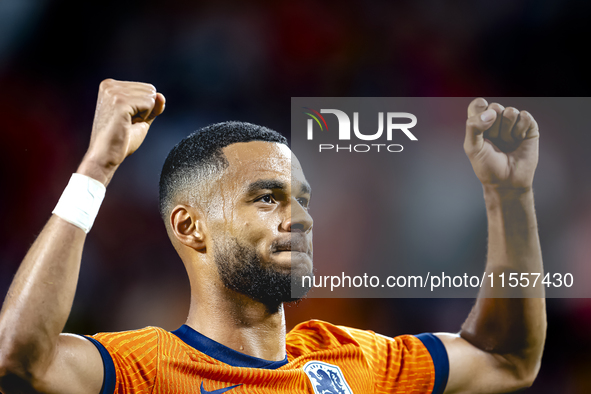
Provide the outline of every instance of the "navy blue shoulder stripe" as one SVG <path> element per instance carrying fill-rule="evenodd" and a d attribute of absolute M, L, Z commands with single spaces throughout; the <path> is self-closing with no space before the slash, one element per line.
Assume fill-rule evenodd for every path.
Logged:
<path fill-rule="evenodd" d="M 110 354 L 102 344 L 92 337 L 83 336 L 95 345 L 99 351 L 103 362 L 104 371 L 104 375 L 103 384 L 101 389 L 100 394 L 113 394 L 115 390 L 116 380 L 116 376 L 115 367 L 112 359 Z"/>
<path fill-rule="evenodd" d="M 207 337 L 186 325 L 184 325 L 171 333 L 175 335 L 188 345 L 207 355 L 224 363 L 236 367 L 272 369 L 276 369 L 288 363 L 287 355 L 282 361 L 270 361 L 254 357 L 241 353 L 215 341 Z"/>
<path fill-rule="evenodd" d="M 448 380 L 449 370 L 449 362 L 447 352 L 444 345 L 440 339 L 431 333 L 424 333 L 415 336 L 422 342 L 429 352 L 433 360 L 435 372 L 435 381 L 432 393 L 435 394 L 443 394 Z"/>

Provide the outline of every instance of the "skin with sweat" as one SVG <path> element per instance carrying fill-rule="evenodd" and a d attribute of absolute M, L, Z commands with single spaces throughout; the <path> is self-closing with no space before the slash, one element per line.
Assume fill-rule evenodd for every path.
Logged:
<path fill-rule="evenodd" d="M 234 239 L 257 254 L 263 267 L 288 275 L 310 275 L 312 271 L 312 219 L 306 210 L 310 198 L 309 187 L 300 164 L 286 145 L 269 142 L 254 141 L 232 144 L 222 150 L 229 164 L 213 187 L 208 191 L 210 204 L 207 208 L 187 202 L 174 208 L 171 214 L 171 226 L 175 237 L 173 241 L 188 271 L 192 290 L 192 299 L 187 324 L 204 335 L 233 349 L 257 357 L 269 360 L 282 360 L 285 356 L 285 328 L 284 311 L 281 304 L 273 308 L 225 286 L 220 277 L 213 252 L 218 244 Z M 271 338 L 280 338 L 280 341 L 267 341 Z"/>

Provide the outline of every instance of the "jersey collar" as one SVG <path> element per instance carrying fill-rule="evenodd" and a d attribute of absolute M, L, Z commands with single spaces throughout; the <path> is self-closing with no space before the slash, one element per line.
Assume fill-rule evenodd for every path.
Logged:
<path fill-rule="evenodd" d="M 217 360 L 229 365 L 236 367 L 276 369 L 288 363 L 287 354 L 284 360 L 278 361 L 271 361 L 258 358 L 241 353 L 223 345 L 207 337 L 186 325 L 182 325 L 179 329 L 171 332 L 188 345 L 205 354 Z"/>

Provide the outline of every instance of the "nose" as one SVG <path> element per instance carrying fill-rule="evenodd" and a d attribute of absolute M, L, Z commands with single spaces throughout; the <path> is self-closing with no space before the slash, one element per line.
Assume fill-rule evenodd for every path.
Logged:
<path fill-rule="evenodd" d="M 290 207 L 288 207 L 287 217 L 283 222 L 281 227 L 284 231 L 291 232 L 300 232 L 305 233 L 311 230 L 313 226 L 313 219 L 305 208 L 301 206 L 299 202 L 294 198 L 292 197 Z"/>

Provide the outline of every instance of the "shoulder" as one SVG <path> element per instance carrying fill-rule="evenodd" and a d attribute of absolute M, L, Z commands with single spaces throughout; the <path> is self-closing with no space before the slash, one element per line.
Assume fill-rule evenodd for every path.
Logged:
<path fill-rule="evenodd" d="M 315 355 L 324 350 L 331 350 L 331 353 L 338 353 L 348 358 L 355 357 L 361 357 L 370 368 L 377 386 L 387 391 L 392 391 L 395 387 L 404 387 L 410 392 L 416 389 L 420 392 L 430 392 L 441 393 L 445 387 L 449 370 L 449 366 L 445 348 L 440 340 L 432 334 L 408 335 L 402 335 L 391 338 L 371 331 L 336 325 L 316 320 L 312 320 L 297 325 L 287 336 L 286 340 L 288 352 L 294 357 Z M 408 382 L 401 386 L 396 386 L 402 382 Z"/>
<path fill-rule="evenodd" d="M 166 339 L 170 333 L 158 327 L 147 327 L 137 330 L 120 332 L 100 333 L 87 337 L 98 349 L 101 355 L 105 372 L 102 393 L 121 393 L 128 392 L 131 387 L 138 390 L 153 386 L 158 372 L 160 346 Z"/>
<path fill-rule="evenodd" d="M 120 348 L 133 347 L 139 345 L 144 346 L 148 346 L 153 343 L 157 343 L 159 337 L 168 332 L 157 327 L 147 327 L 142 329 L 118 332 L 101 332 L 88 337 L 95 339 L 105 346 L 116 348 Z"/>
<path fill-rule="evenodd" d="M 405 352 L 426 351 L 425 345 L 419 337 L 411 335 L 403 335 L 392 338 L 378 334 L 369 330 L 364 330 L 343 326 L 334 325 L 330 323 L 318 320 L 311 320 L 299 324 L 288 333 L 286 342 L 288 347 L 294 347 L 303 348 L 309 350 L 317 350 L 320 348 L 328 348 L 349 345 L 353 345 L 362 348 L 365 352 L 379 350 L 384 351 L 387 347 L 392 351 L 405 349 Z"/>

